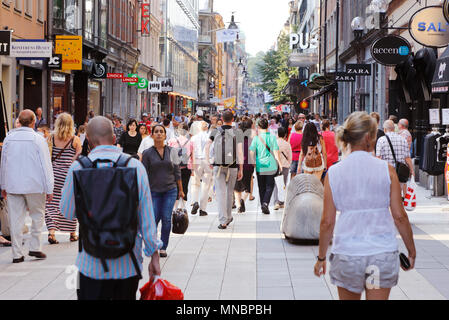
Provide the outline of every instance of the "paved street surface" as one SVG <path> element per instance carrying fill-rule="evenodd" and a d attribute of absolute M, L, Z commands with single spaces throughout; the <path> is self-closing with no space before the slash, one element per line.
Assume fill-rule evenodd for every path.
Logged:
<path fill-rule="evenodd" d="M 256 200 L 247 204 L 248 210 L 245 215 L 235 215 L 233 224 L 225 231 L 217 230 L 218 220 L 215 201 L 210 207 L 208 217 L 191 216 L 189 232 L 182 236 L 172 235 L 167 259 L 161 260 L 163 277 L 182 289 L 186 300 L 246 299 L 251 300 L 257 299 L 276 300 L 338 299 L 336 287 L 332 286 L 328 276 L 318 279 L 312 274 L 318 248 L 314 246 L 299 246 L 288 243 L 280 232 L 281 210 L 268 216 L 262 214 Z M 397 300 L 418 299 L 449 299 L 449 203 L 443 198 L 430 198 L 430 192 L 420 188 L 418 198 L 419 208 L 409 216 L 413 224 L 418 256 L 415 270 L 406 273 L 401 271 L 399 286 L 393 289 L 391 299 Z M 67 288 L 66 284 L 72 278 L 65 270 L 74 263 L 78 247 L 78 243 L 69 243 L 69 234 L 57 234 L 60 245 L 50 246 L 46 241 L 47 232 L 41 235 L 45 241 L 44 251 L 49 257 L 44 261 L 34 261 L 27 256 L 25 263 L 13 266 L 10 248 L 0 248 L 0 299 L 30 299 L 43 300 L 77 299 L 75 290 Z M 146 271 L 145 276 L 141 283 L 140 287 L 149 279 Z M 148 259 L 145 259 L 145 271 L 148 264 Z M 401 251 L 407 252 L 402 245 Z"/>

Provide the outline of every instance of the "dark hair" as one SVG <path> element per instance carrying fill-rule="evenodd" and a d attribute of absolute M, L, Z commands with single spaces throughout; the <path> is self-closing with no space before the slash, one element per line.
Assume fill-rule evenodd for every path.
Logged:
<path fill-rule="evenodd" d="M 258 126 L 262 129 L 264 130 L 268 129 L 268 120 L 263 118 L 264 119 L 259 120 Z"/>
<path fill-rule="evenodd" d="M 138 130 L 140 134 L 140 129 L 143 127 L 145 127 L 147 133 L 148 133 L 148 129 L 146 125 L 145 124 L 142 124 L 138 125 Z"/>
<path fill-rule="evenodd" d="M 326 119 L 327 120 L 323 120 L 322 125 L 322 130 L 324 131 L 329 128 L 330 128 L 330 121 Z"/>
<path fill-rule="evenodd" d="M 159 127 L 163 128 L 165 134 L 167 133 L 166 130 L 166 129 L 163 125 L 159 124 L 156 124 L 153 128 L 152 126 L 152 130 L 151 134 L 153 135 L 156 128 Z"/>
<path fill-rule="evenodd" d="M 240 125 L 240 129 L 244 132 L 248 130 L 252 129 L 252 127 L 253 123 L 251 119 L 247 118 L 248 119 L 243 120 Z"/>
<path fill-rule="evenodd" d="M 171 121 L 168 119 L 164 119 L 163 122 L 163 126 L 165 127 L 169 126 Z"/>
<path fill-rule="evenodd" d="M 223 113 L 223 122 L 228 123 L 233 121 L 234 117 L 233 112 L 228 110 Z"/>
<path fill-rule="evenodd" d="M 283 138 L 285 137 L 287 132 L 285 128 L 284 127 L 280 127 L 279 129 L 278 127 L 278 136 L 279 138 Z"/>
<path fill-rule="evenodd" d="M 184 121 L 181 125 L 180 123 L 179 129 L 185 130 L 183 131 L 187 134 L 188 134 L 189 128 L 188 123 L 187 125 Z"/>
<path fill-rule="evenodd" d="M 138 126 L 139 126 L 137 121 L 134 119 L 130 119 L 128 122 L 126 128 L 128 133 L 130 129 L 129 128 L 132 123 L 135 123 L 136 125 L 136 130 Z"/>
<path fill-rule="evenodd" d="M 310 146 L 316 146 L 318 143 L 320 139 L 319 140 L 319 135 L 316 127 L 315 124 L 311 123 L 307 123 L 304 129 L 303 130 L 303 137 L 301 146 L 304 154 L 307 154 L 308 148 Z"/>
<path fill-rule="evenodd" d="M 170 121 L 172 121 L 172 114 L 169 114 L 165 117 Z"/>

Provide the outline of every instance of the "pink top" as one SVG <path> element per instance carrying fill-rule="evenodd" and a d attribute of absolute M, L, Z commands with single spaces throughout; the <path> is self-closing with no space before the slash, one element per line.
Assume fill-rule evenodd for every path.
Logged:
<path fill-rule="evenodd" d="M 299 159 L 301 152 L 301 145 L 303 137 L 303 134 L 293 133 L 291 135 L 290 142 L 292 149 L 292 161 L 299 161 Z"/>
<path fill-rule="evenodd" d="M 168 141 L 168 146 L 175 148 L 183 148 L 187 149 L 187 155 L 189 156 L 188 169 L 192 170 L 192 165 L 193 165 L 191 156 L 193 151 L 193 145 L 191 141 L 191 140 L 186 139 L 188 138 L 184 136 L 181 136 L 176 139 L 177 138 L 173 138 Z M 179 145 L 178 143 L 179 140 Z"/>
<path fill-rule="evenodd" d="M 327 155 L 327 167 L 328 169 L 338 161 L 339 157 L 339 151 L 336 145 L 335 138 L 335 133 L 332 131 L 322 131 L 321 134 L 325 143 Z"/>

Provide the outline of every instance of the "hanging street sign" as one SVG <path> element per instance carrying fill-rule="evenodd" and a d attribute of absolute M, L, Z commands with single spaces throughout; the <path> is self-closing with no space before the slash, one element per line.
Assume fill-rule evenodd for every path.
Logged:
<path fill-rule="evenodd" d="M 54 54 L 49 60 L 47 64 L 48 69 L 59 70 L 61 70 L 62 66 L 62 55 L 60 54 Z"/>
<path fill-rule="evenodd" d="M 147 89 L 148 87 L 148 83 L 149 83 L 147 79 L 143 78 L 138 78 L 138 82 L 137 85 L 138 89 Z"/>
<path fill-rule="evenodd" d="M 122 82 L 127 82 L 129 86 L 137 86 L 137 84 L 139 80 L 138 75 L 136 74 L 128 74 L 126 78 L 125 76 L 122 80 Z M 135 79 L 132 81 L 124 81 L 125 79 L 129 80 L 130 79 Z"/>
<path fill-rule="evenodd" d="M 379 64 L 387 66 L 395 66 L 404 61 L 408 58 L 411 52 L 411 47 L 408 41 L 400 36 L 392 35 L 388 35 L 374 42 L 371 48 L 371 55 Z"/>
<path fill-rule="evenodd" d="M 161 93 L 162 91 L 162 86 L 160 81 L 152 81 L 148 82 L 148 92 L 153 93 Z"/>
<path fill-rule="evenodd" d="M 107 79 L 123 79 L 124 76 L 123 73 L 107 73 Z"/>
<path fill-rule="evenodd" d="M 355 82 L 356 80 L 356 76 L 354 75 L 350 75 L 344 72 L 337 72 L 335 77 L 335 81 L 340 82 Z"/>
<path fill-rule="evenodd" d="M 70 36 L 56 35 L 55 54 L 62 54 L 63 59 L 62 64 L 62 69 L 67 71 L 72 70 L 82 70 L 83 66 L 82 61 L 83 61 L 82 52 L 83 47 L 82 40 L 82 36 Z"/>
<path fill-rule="evenodd" d="M 359 76 L 371 76 L 371 64 L 347 64 L 346 67 L 346 72 L 348 75 Z"/>
<path fill-rule="evenodd" d="M 144 37 L 149 37 L 150 35 L 150 18 L 151 20 L 150 11 L 150 3 L 144 1 L 141 5 L 141 36 Z"/>
<path fill-rule="evenodd" d="M 15 41 L 11 43 L 10 57 L 21 58 L 51 58 L 53 55 L 53 45 L 51 42 L 35 41 Z"/>
<path fill-rule="evenodd" d="M 8 30 L 9 31 L 0 31 L 0 56 L 3 55 L 9 56 L 10 54 L 11 36 L 11 34 L 12 32 Z"/>
<path fill-rule="evenodd" d="M 439 48 L 448 46 L 449 42 L 449 23 L 446 19 L 441 6 L 430 6 L 419 10 L 413 15 L 409 23 L 410 29 L 410 34 L 413 39 L 420 44 L 427 47 L 434 47 Z"/>
<path fill-rule="evenodd" d="M 447 22 L 448 21 L 449 23 L 449 0 L 444 0 L 443 7 L 443 14 L 445 17 Z"/>

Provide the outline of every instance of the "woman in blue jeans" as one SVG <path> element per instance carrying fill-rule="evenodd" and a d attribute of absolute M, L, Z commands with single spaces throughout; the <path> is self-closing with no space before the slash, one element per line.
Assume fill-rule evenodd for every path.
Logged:
<path fill-rule="evenodd" d="M 161 239 L 164 244 L 160 251 L 160 257 L 167 258 L 167 250 L 171 228 L 171 221 L 172 213 L 176 200 L 180 198 L 184 198 L 184 194 L 182 184 L 180 165 L 171 161 L 177 157 L 171 158 L 172 148 L 165 145 L 166 135 L 166 129 L 161 125 L 155 125 L 152 130 L 152 137 L 154 141 L 154 146 L 143 153 L 142 162 L 146 169 L 148 174 L 152 198 L 156 224 L 162 221 Z"/>

